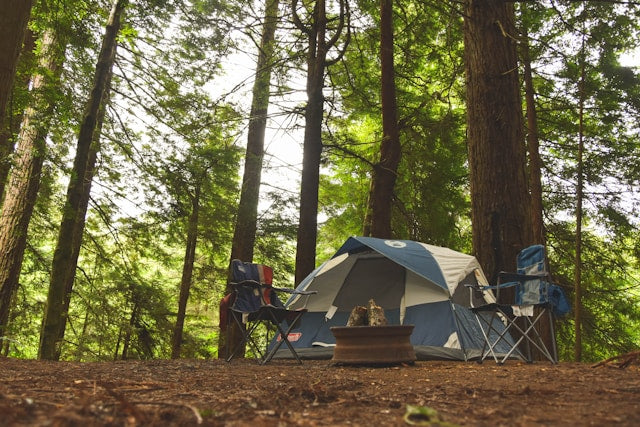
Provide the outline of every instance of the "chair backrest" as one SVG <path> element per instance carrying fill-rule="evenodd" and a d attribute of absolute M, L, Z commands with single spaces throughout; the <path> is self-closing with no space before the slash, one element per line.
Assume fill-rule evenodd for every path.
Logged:
<path fill-rule="evenodd" d="M 537 276 L 541 279 L 535 279 L 521 280 L 518 286 L 516 297 L 516 303 L 524 305 L 533 304 L 537 304 L 549 302 L 549 286 L 551 285 L 548 271 L 546 267 L 546 257 L 544 245 L 537 244 L 525 248 L 519 252 L 516 261 L 518 274 L 533 276 Z"/>
<path fill-rule="evenodd" d="M 273 278 L 273 269 L 270 267 L 265 265 L 246 262 L 236 259 L 231 261 L 232 278 L 232 282 L 237 283 L 249 280 L 255 281 L 262 285 L 271 286 Z"/>
<path fill-rule="evenodd" d="M 515 299 L 515 305 L 533 305 L 549 303 L 556 315 L 565 315 L 570 309 L 570 305 L 561 287 L 552 283 L 549 273 L 546 267 L 546 259 L 545 250 L 543 245 L 533 245 L 522 250 L 517 257 L 517 273 L 511 273 L 501 272 L 499 276 L 499 286 L 496 288 L 516 286 Z"/>
<path fill-rule="evenodd" d="M 236 297 L 232 307 L 235 311 L 250 312 L 256 311 L 261 307 L 267 305 L 272 305 L 278 307 L 282 307 L 283 305 L 272 287 L 273 271 L 271 267 L 265 265 L 246 262 L 235 259 L 231 261 L 232 282 L 236 293 Z"/>
<path fill-rule="evenodd" d="M 542 279 L 548 279 L 548 273 L 546 267 L 545 250 L 543 245 L 532 245 L 520 251 L 517 256 L 516 261 L 517 273 L 501 272 L 499 276 L 499 285 L 497 289 L 514 286 L 516 290 L 514 296 L 516 305 L 524 305 L 539 304 L 548 301 L 547 285 L 547 281 Z"/>
<path fill-rule="evenodd" d="M 516 259 L 517 265 L 517 273 L 527 275 L 546 276 L 548 273 L 546 267 L 545 250 L 543 245 L 532 245 L 520 251 Z"/>

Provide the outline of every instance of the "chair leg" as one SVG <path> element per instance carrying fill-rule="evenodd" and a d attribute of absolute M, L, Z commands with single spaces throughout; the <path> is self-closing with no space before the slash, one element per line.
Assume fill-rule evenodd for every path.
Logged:
<path fill-rule="evenodd" d="M 226 358 L 226 362 L 230 362 L 238 353 L 244 346 L 248 344 L 257 354 L 260 360 L 265 356 L 264 355 L 255 341 L 252 336 L 253 331 L 255 330 L 258 325 L 257 322 L 253 324 L 247 329 L 241 318 L 238 318 L 238 313 L 232 312 L 232 317 L 239 329 L 242 333 L 242 338 L 240 342 L 233 350 L 230 355 Z"/>
<path fill-rule="evenodd" d="M 522 340 L 526 340 L 527 345 L 532 344 L 552 363 L 557 363 L 556 359 L 551 355 L 538 331 L 535 327 L 543 315 L 545 314 L 543 309 L 533 320 L 530 317 L 524 316 L 526 327 L 522 328 L 514 322 L 515 328 L 522 334 L 518 342 L 519 344 Z M 532 362 L 530 355 L 528 361 Z"/>
<path fill-rule="evenodd" d="M 277 341 L 271 350 L 265 357 L 260 364 L 265 364 L 269 362 L 275 355 L 275 354 L 282 344 L 284 342 L 287 346 L 294 357 L 299 364 L 303 364 L 299 356 L 290 342 L 288 338 L 289 334 L 296 324 L 300 319 L 303 313 L 298 314 L 293 320 L 289 322 L 289 327 L 284 331 L 275 315 L 271 312 L 271 316 L 275 325 L 277 329 L 280 334 L 281 340 Z"/>
<path fill-rule="evenodd" d="M 483 335 L 484 341 L 480 357 L 477 363 L 482 363 L 487 357 L 491 356 L 497 364 L 504 364 L 513 353 L 517 353 L 521 358 L 529 362 L 531 361 L 530 354 L 527 358 L 518 348 L 520 344 L 524 341 L 525 337 L 521 336 L 517 341 L 511 342 L 506 339 L 512 326 L 522 333 L 523 329 L 518 326 L 511 318 L 500 332 L 494 325 L 495 320 L 501 323 L 500 316 L 501 315 L 508 319 L 508 315 L 499 309 L 491 312 L 491 316 L 489 320 L 476 313 L 476 319 Z M 500 358 L 496 352 L 497 347 L 500 342 L 504 342 L 509 347 L 509 351 L 505 355 Z"/>
<path fill-rule="evenodd" d="M 554 361 L 554 363 L 558 363 L 558 355 L 557 346 L 554 323 L 555 321 L 555 317 L 552 311 L 553 310 L 548 310 L 549 312 L 549 317 L 550 333 L 552 350 L 552 354 Z"/>
<path fill-rule="evenodd" d="M 493 350 L 494 346 L 491 343 L 490 339 L 491 331 L 496 329 L 493 326 L 493 322 L 497 317 L 495 312 L 493 312 L 490 319 L 489 318 L 488 324 L 484 317 L 481 322 L 480 317 L 477 313 L 476 315 L 476 319 L 479 325 L 484 338 L 483 346 L 481 351 L 481 355 L 477 363 L 482 363 L 486 357 L 490 354 L 494 359 L 497 364 L 498 362 L 497 356 Z M 487 327 L 486 332 L 482 322 L 484 322 Z"/>

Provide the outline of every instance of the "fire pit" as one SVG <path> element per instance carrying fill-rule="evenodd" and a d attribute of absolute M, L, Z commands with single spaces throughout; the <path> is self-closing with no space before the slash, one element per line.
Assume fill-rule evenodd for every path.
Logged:
<path fill-rule="evenodd" d="M 330 328 L 336 340 L 332 362 L 338 364 L 385 364 L 412 363 L 417 359 L 409 339 L 414 327 L 413 325 L 386 325 L 384 326 L 357 326 L 335 327 Z"/>

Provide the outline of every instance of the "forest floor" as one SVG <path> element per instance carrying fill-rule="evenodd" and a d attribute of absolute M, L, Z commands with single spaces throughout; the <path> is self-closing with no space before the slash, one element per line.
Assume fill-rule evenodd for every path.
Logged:
<path fill-rule="evenodd" d="M 98 363 L 54 362 L 0 358 L 0 426 L 100 426 L 169 425 L 238 426 L 344 425 L 363 426 L 423 424 L 428 425 L 513 426 L 551 425 L 556 426 L 616 425 L 625 426 L 640 425 L 640 369 L 637 360 L 624 368 L 608 363 L 597 368 L 589 364 L 537 362 L 531 365 L 512 360 L 501 366 L 491 363 L 428 361 L 396 366 L 340 366 L 327 361 L 305 361 L 302 366 L 291 360 L 276 360 L 262 367 L 252 360 L 235 360 L 229 363 L 219 360 L 166 360 L 102 362 Z M 431 415 L 407 416 L 408 405 L 432 409 Z"/>

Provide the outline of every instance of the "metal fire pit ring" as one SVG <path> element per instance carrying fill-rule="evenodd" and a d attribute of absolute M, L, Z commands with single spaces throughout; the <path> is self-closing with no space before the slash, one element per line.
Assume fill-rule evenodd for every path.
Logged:
<path fill-rule="evenodd" d="M 386 364 L 413 363 L 417 359 L 409 338 L 415 325 L 386 325 L 384 326 L 365 326 L 331 327 L 330 329 L 336 339 L 332 363 L 339 364 Z"/>

